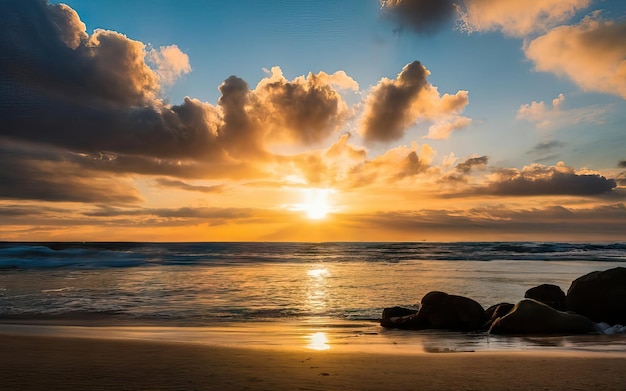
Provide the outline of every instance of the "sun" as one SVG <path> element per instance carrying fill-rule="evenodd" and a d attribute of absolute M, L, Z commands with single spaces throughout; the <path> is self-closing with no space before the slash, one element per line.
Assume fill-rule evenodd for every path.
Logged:
<path fill-rule="evenodd" d="M 301 208 L 306 212 L 308 218 L 315 220 L 322 219 L 326 217 L 330 209 L 328 200 L 331 189 L 312 188 L 304 190 L 304 203 Z"/>

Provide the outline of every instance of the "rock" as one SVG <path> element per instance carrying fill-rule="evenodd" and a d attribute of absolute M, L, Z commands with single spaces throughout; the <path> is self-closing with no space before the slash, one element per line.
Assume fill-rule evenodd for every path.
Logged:
<path fill-rule="evenodd" d="M 518 303 L 514 307 L 508 314 L 495 320 L 489 329 L 489 333 L 496 334 L 583 334 L 595 332 L 595 325 L 589 318 L 578 314 L 559 311 L 545 304 L 533 299 L 524 299 Z"/>
<path fill-rule="evenodd" d="M 397 306 L 395 307 L 386 308 L 383 310 L 382 317 L 383 319 L 395 317 L 399 317 L 411 315 L 415 314 L 419 311 L 416 309 L 411 309 Z"/>
<path fill-rule="evenodd" d="M 423 329 L 442 329 L 468 331 L 479 330 L 485 322 L 485 312 L 482 306 L 477 302 L 471 299 L 462 296 L 452 295 L 443 292 L 433 291 L 428 293 L 422 298 L 420 309 L 412 323 L 416 328 Z"/>
<path fill-rule="evenodd" d="M 487 319 L 486 323 L 482 327 L 483 330 L 488 330 L 494 321 L 498 318 L 502 317 L 510 312 L 514 308 L 514 304 L 508 303 L 501 303 L 499 304 L 493 305 L 486 310 L 485 311 L 485 318 Z"/>
<path fill-rule="evenodd" d="M 380 325 L 387 328 L 408 328 L 407 322 L 418 312 L 418 310 L 401 307 L 395 306 L 397 307 L 384 308 Z"/>
<path fill-rule="evenodd" d="M 595 271 L 581 277 L 573 281 L 567 293 L 566 302 L 566 309 L 586 316 L 596 322 L 605 322 L 611 325 L 620 324 L 626 324 L 626 268 L 622 267 L 617 267 L 604 271 Z"/>
<path fill-rule="evenodd" d="M 551 307 L 560 311 L 565 310 L 565 304 L 566 296 L 562 289 L 559 286 L 551 284 L 542 284 L 526 291 L 524 297 L 536 300 L 545 304 Z"/>

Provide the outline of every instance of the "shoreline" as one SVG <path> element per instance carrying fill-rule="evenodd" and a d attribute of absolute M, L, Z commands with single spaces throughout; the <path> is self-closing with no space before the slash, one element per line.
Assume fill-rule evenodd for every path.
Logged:
<path fill-rule="evenodd" d="M 344 353 L 411 356 L 417 354 L 446 353 L 457 353 L 550 354 L 589 355 L 626 358 L 626 335 L 621 334 L 611 335 L 594 334 L 576 335 L 491 335 L 484 332 L 467 333 L 437 330 L 408 330 L 386 329 L 373 322 L 332 321 L 324 322 L 287 321 L 275 322 L 227 322 L 203 326 L 154 324 L 117 324 L 98 322 L 38 321 L 0 321 L 0 335 L 32 338 L 47 337 L 77 339 L 117 341 L 135 341 L 151 343 L 170 343 L 232 348 L 290 351 L 296 350 L 311 351 L 328 351 L 334 353 Z"/>
<path fill-rule="evenodd" d="M 91 338 L 75 338 L 60 336 L 20 336 L 0 334 L 0 344 L 6 354 L 0 355 L 0 383 L 8 389 L 102 390 L 107 389 L 142 390 L 150 389 L 171 390 L 243 390 L 289 390 L 304 389 L 327 390 L 340 389 L 363 390 L 414 389 L 425 390 L 462 389 L 503 390 L 568 389 L 586 390 L 590 389 L 617 390 L 626 389 L 626 356 L 614 357 L 600 354 L 541 352 L 470 352 L 443 354 L 417 353 L 410 355 L 363 353 L 330 350 L 315 351 L 299 348 L 283 350 L 216 346 L 212 345 L 156 341 Z"/>

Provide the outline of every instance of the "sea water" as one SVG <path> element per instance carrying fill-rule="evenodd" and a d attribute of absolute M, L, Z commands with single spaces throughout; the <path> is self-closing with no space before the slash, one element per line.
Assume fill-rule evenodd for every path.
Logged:
<path fill-rule="evenodd" d="M 376 349 L 418 344 L 420 349 L 428 351 L 454 351 L 496 349 L 566 348 L 600 350 L 625 350 L 625 335 L 613 336 L 520 338 L 491 336 L 481 333 L 443 333 L 439 331 L 413 332 L 381 329 L 377 322 L 384 307 L 395 306 L 415 307 L 425 293 L 436 290 L 472 298 L 485 307 L 502 302 L 517 303 L 529 288 L 545 283 L 558 285 L 566 292 L 573 280 L 590 272 L 626 265 L 626 243 L 583 243 L 490 242 L 486 243 L 0 243 L 0 322 L 0 332 L 52 333 L 57 332 L 78 336 L 94 333 L 127 338 L 153 338 L 178 341 L 255 345 L 303 345 L 323 349 L 339 345 Z"/>

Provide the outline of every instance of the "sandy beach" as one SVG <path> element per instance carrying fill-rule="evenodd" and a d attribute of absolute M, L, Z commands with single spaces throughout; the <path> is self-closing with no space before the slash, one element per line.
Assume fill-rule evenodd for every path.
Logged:
<path fill-rule="evenodd" d="M 285 350 L 232 348 L 186 343 L 37 336 L 17 336 L 1 335 L 0 388 L 10 390 L 339 390 L 621 390 L 626 389 L 626 357 L 592 353 L 514 352 L 423 353 L 404 355 L 351 353 L 339 350 L 317 351 L 302 349 Z"/>

